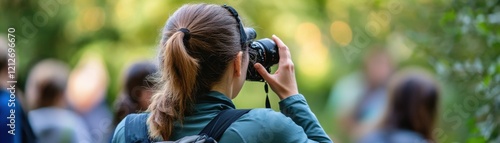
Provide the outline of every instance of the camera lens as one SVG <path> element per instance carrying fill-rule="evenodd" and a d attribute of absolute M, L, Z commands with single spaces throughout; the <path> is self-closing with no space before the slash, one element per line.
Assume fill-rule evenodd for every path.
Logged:
<path fill-rule="evenodd" d="M 247 78 L 245 79 L 252 81 L 263 81 L 263 78 L 258 73 L 253 66 L 255 63 L 259 63 L 263 65 L 268 72 L 270 72 L 270 67 L 275 64 L 279 63 L 279 56 L 278 49 L 276 45 L 272 40 L 268 38 L 264 38 L 251 43 L 249 46 L 249 56 L 250 60 L 249 65 L 247 72 Z"/>
<path fill-rule="evenodd" d="M 268 38 L 265 38 L 263 39 L 258 40 L 254 43 L 260 43 L 262 46 L 264 50 L 264 61 L 262 61 L 262 63 L 264 66 L 265 67 L 270 67 L 273 65 L 278 63 L 279 61 L 279 59 L 278 48 L 274 41 Z"/>
<path fill-rule="evenodd" d="M 247 37 L 246 42 L 250 42 L 254 40 L 255 39 L 257 35 L 256 31 L 252 28 L 244 28 L 244 31 Z"/>

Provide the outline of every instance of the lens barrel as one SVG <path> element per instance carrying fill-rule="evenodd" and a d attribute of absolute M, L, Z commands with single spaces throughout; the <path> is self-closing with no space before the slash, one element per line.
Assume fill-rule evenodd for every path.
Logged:
<path fill-rule="evenodd" d="M 247 72 L 247 75 L 246 80 L 253 81 L 264 81 L 263 79 L 253 66 L 255 63 L 259 63 L 263 65 L 268 72 L 269 74 L 270 72 L 270 67 L 279 62 L 279 57 L 278 48 L 273 40 L 272 40 L 268 38 L 264 38 L 253 42 L 249 45 L 249 56 L 250 60 Z"/>

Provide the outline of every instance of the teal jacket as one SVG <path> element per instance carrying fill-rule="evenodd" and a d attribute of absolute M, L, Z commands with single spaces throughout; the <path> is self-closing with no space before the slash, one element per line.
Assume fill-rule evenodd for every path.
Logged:
<path fill-rule="evenodd" d="M 268 109 L 253 109 L 248 113 L 242 116 L 227 129 L 221 138 L 219 142 L 224 143 L 228 142 L 235 143 L 258 143 L 299 142 L 332 142 L 323 129 L 315 116 L 310 109 L 303 95 L 299 94 L 288 97 L 279 102 L 281 113 Z M 234 105 L 228 97 L 219 92 L 212 92 L 201 98 L 195 106 L 193 114 L 185 117 L 182 126 L 178 123 L 174 125 L 174 131 L 169 140 L 177 140 L 183 137 L 198 134 L 221 110 L 230 109 L 235 109 Z M 121 143 L 125 142 L 125 134 L 124 127 L 126 119 L 123 119 L 116 128 L 112 141 L 114 143 Z"/>

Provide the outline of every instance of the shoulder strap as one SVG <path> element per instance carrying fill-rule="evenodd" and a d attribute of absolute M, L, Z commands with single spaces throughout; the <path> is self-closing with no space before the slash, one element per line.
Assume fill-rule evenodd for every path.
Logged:
<path fill-rule="evenodd" d="M 130 143 L 135 143 L 152 142 L 149 137 L 148 134 L 148 130 L 146 122 L 147 119 L 149 114 L 145 113 L 140 113 L 142 114 L 131 114 L 129 115 L 125 118 L 126 120 L 124 128 L 125 128 L 125 142 Z"/>
<path fill-rule="evenodd" d="M 229 110 L 224 110 L 222 111 L 210 122 L 205 127 L 199 134 L 200 135 L 206 135 L 217 141 L 219 141 L 224 132 L 226 131 L 229 126 L 243 115 L 249 112 L 251 110 L 249 109 L 239 110 L 231 109 L 227 109 Z"/>
<path fill-rule="evenodd" d="M 224 110 L 219 113 L 215 118 L 211 120 L 199 134 L 200 135 L 206 135 L 213 138 L 214 140 L 219 141 L 221 137 L 225 131 L 229 126 L 243 115 L 249 112 L 251 109 L 239 110 L 230 109 L 228 110 Z M 152 142 L 148 135 L 148 130 L 146 122 L 149 114 L 145 113 L 139 114 L 131 114 L 126 117 L 126 122 L 124 127 L 125 131 L 125 142 L 130 143 L 135 143 Z"/>

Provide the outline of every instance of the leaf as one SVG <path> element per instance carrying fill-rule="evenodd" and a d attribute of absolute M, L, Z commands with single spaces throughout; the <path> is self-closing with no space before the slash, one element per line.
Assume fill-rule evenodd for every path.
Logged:
<path fill-rule="evenodd" d="M 487 35 L 490 31 L 486 23 L 484 22 L 479 22 L 474 26 L 476 26 L 476 30 L 481 34 L 483 35 Z"/>
<path fill-rule="evenodd" d="M 456 17 L 455 11 L 451 10 L 451 11 L 446 12 L 440 20 L 440 24 L 441 26 L 445 26 L 447 23 L 455 21 Z"/>
<path fill-rule="evenodd" d="M 480 118 L 487 115 L 490 111 L 490 105 L 483 105 L 483 106 L 479 108 L 476 112 L 476 117 L 479 118 Z"/>
<path fill-rule="evenodd" d="M 489 75 L 485 77 L 484 76 L 483 83 L 483 88 L 485 86 L 489 86 L 491 80 L 491 76 Z M 485 88 L 481 89 L 481 90 L 485 90 L 483 89 Z"/>
<path fill-rule="evenodd" d="M 496 65 L 492 64 L 488 67 L 488 76 L 490 79 L 491 81 L 491 76 L 495 73 L 495 69 Z"/>
<path fill-rule="evenodd" d="M 499 143 L 500 141 L 500 136 L 498 136 L 494 139 L 490 140 L 490 142 L 488 143 Z"/>
<path fill-rule="evenodd" d="M 464 69 L 461 63 L 459 62 L 455 62 L 453 66 L 453 68 L 455 71 L 456 72 L 461 73 L 459 74 L 464 74 Z"/>
<path fill-rule="evenodd" d="M 500 93 L 500 87 L 496 86 L 492 86 L 492 87 L 488 89 L 485 93 L 486 93 L 486 99 L 491 99 L 498 96 Z"/>
<path fill-rule="evenodd" d="M 473 64 L 473 66 L 477 73 L 484 73 L 482 72 L 483 70 L 483 66 L 481 60 L 478 58 L 476 58 Z"/>
<path fill-rule="evenodd" d="M 483 143 L 487 141 L 482 137 L 471 137 L 467 139 L 467 143 Z"/>
<path fill-rule="evenodd" d="M 493 123 L 493 115 L 491 114 L 489 114 L 486 120 L 478 123 L 477 124 L 478 127 L 482 136 L 484 136 L 487 141 L 490 137 L 493 131 L 496 126 L 497 125 Z"/>
<path fill-rule="evenodd" d="M 500 12 L 494 12 L 496 13 L 489 14 L 488 17 L 488 22 L 492 24 L 499 24 L 500 22 Z"/>

